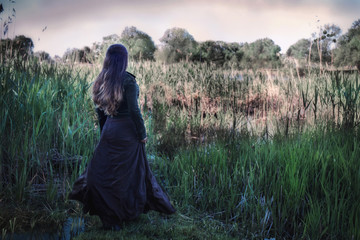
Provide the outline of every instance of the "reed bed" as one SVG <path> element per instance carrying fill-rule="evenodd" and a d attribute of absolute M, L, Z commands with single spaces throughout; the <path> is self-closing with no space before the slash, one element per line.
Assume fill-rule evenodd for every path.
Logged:
<path fill-rule="evenodd" d="M 358 134 L 340 132 L 329 129 L 318 128 L 298 136 L 270 141 L 247 138 L 238 139 L 233 142 L 221 142 L 181 152 L 169 163 L 160 158 L 154 160 L 160 175 L 164 177 L 170 192 L 179 205 L 187 209 L 191 206 L 206 212 L 215 219 L 220 219 L 233 226 L 233 235 L 242 236 L 244 228 L 248 235 L 258 238 L 315 239 L 359 239 L 360 204 L 357 200 L 360 196 L 359 185 L 360 179 L 359 174 L 360 164 L 358 160 L 360 155 Z"/>
<path fill-rule="evenodd" d="M 206 217 L 226 224 L 226 236 L 264 238 L 359 239 L 360 206 L 357 202 L 360 196 L 359 180 L 359 94 L 360 90 L 358 74 L 312 71 L 301 77 L 298 70 L 289 67 L 276 70 L 243 71 L 232 69 L 221 69 L 205 64 L 182 63 L 167 65 L 154 62 L 130 63 L 129 71 L 136 75 L 141 90 L 140 101 L 149 136 L 148 153 L 150 162 L 158 178 L 169 192 L 174 203 L 181 213 L 203 212 Z M 49 212 L 64 208 L 59 202 L 68 203 L 67 195 L 74 180 L 85 169 L 99 138 L 99 131 L 90 92 L 91 84 L 100 69 L 101 65 L 68 65 L 40 62 L 35 59 L 20 62 L 15 59 L 0 65 L 1 95 L 0 203 L 1 209 L 10 204 L 30 204 L 40 200 Z M 16 227 L 16 219 L 7 217 L 3 214 L 0 219 L 0 227 L 6 232 Z"/>
<path fill-rule="evenodd" d="M 95 146 L 97 138 L 93 108 L 88 92 L 90 85 L 87 81 L 88 75 L 62 66 L 50 65 L 41 65 L 37 61 L 25 63 L 25 70 L 18 68 L 13 62 L 2 65 L 0 69 L 1 81 L 1 145 L 0 158 L 1 186 L 2 194 L 8 194 L 9 198 L 20 202 L 29 199 L 29 195 L 36 195 L 40 193 L 45 193 L 49 202 L 57 200 L 59 194 L 65 197 L 69 184 L 84 167 Z"/>
<path fill-rule="evenodd" d="M 254 136 L 273 137 L 277 134 L 286 136 L 299 133 L 307 129 L 312 129 L 319 123 L 327 122 L 332 123 L 334 128 L 352 129 L 358 125 L 360 121 L 359 109 L 360 103 L 359 93 L 360 89 L 358 73 L 350 74 L 334 71 L 322 72 L 314 70 L 301 77 L 298 70 L 290 67 L 276 70 L 242 71 L 231 69 L 220 69 L 213 65 L 204 64 L 184 63 L 169 65 L 163 65 L 153 62 L 134 63 L 129 68 L 137 77 L 142 92 L 140 101 L 144 112 L 151 117 L 152 127 L 156 138 L 153 143 L 158 146 L 157 150 L 171 156 L 179 146 L 184 146 L 190 143 L 202 143 L 229 137 L 229 131 L 235 133 L 248 133 Z"/>

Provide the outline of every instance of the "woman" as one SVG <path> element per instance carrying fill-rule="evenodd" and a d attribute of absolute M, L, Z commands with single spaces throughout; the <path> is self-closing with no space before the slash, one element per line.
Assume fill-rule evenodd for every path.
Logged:
<path fill-rule="evenodd" d="M 122 221 L 135 219 L 140 214 L 149 210 L 154 210 L 171 215 L 176 211 L 152 174 L 147 161 L 145 151 L 145 144 L 147 140 L 145 126 L 138 104 L 139 89 L 134 76 L 126 71 L 128 59 L 127 49 L 122 44 L 114 44 L 108 48 L 102 69 L 93 86 L 93 100 L 97 107 L 96 109 L 99 119 L 101 135 L 100 140 L 95 150 L 94 155 L 86 170 L 75 183 L 69 198 L 80 201 L 84 204 L 84 213 L 88 212 L 92 215 L 98 215 L 103 223 L 104 228 L 118 228 Z"/>

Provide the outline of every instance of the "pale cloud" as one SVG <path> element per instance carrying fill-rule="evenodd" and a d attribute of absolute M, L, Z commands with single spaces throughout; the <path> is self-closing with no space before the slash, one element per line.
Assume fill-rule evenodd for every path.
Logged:
<path fill-rule="evenodd" d="M 329 22 L 339 25 L 345 33 L 353 21 L 360 17 L 360 1 L 356 0 L 267 0 L 159 0 L 152 1 L 146 0 L 134 0 L 130 1 L 108 0 L 99 1 L 95 0 L 18 0 L 15 6 L 17 13 L 15 31 L 17 35 L 24 34 L 31 37 L 34 41 L 36 50 L 45 50 L 52 55 L 56 54 L 61 55 L 68 48 L 75 47 L 80 48 L 86 45 L 90 45 L 96 41 L 101 41 L 102 37 L 114 33 L 119 34 L 127 26 L 134 26 L 150 35 L 157 44 L 166 29 L 173 27 L 182 27 L 186 29 L 194 36 L 197 41 L 214 40 L 221 40 L 229 42 L 251 42 L 261 38 L 269 37 L 281 46 L 283 52 L 292 44 L 301 38 L 309 38 L 312 32 L 316 31 L 319 26 Z M 48 27 L 46 31 L 42 32 L 44 26 Z"/>

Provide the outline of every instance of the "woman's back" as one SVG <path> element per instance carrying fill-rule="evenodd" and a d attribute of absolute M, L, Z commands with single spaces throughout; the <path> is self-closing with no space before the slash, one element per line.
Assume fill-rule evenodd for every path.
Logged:
<path fill-rule="evenodd" d="M 116 79 L 107 77 L 105 67 L 102 72 L 103 76 L 98 77 L 99 81 L 95 83 L 94 97 L 101 107 L 97 107 L 101 131 L 100 140 L 86 171 L 75 183 L 69 198 L 81 201 L 84 205 L 84 213 L 88 212 L 99 216 L 105 227 L 118 226 L 121 222 L 133 219 L 149 210 L 154 210 L 168 214 L 174 213 L 175 209 L 171 204 L 168 197 L 158 184 L 149 167 L 145 152 L 146 132 L 143 119 L 138 104 L 139 88 L 133 75 L 127 72 L 120 75 L 113 74 Z M 112 66 L 111 57 L 108 63 L 103 66 Z M 119 89 L 104 89 L 112 85 Z M 120 54 L 125 50 L 121 49 L 120 53 L 114 50 L 114 54 Z M 109 98 L 117 102 L 108 102 Z M 105 114 L 107 112 L 113 114 Z"/>

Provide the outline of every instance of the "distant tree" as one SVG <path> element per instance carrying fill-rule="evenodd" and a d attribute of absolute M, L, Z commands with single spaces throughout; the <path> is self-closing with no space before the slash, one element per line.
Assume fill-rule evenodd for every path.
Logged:
<path fill-rule="evenodd" d="M 53 59 L 55 62 L 62 62 L 63 61 L 61 57 L 57 55 L 55 55 Z"/>
<path fill-rule="evenodd" d="M 351 41 L 351 40 L 360 36 L 360 19 L 357 20 L 353 22 L 351 27 L 348 31 L 343 37 L 341 40 L 340 44 L 347 43 Z"/>
<path fill-rule="evenodd" d="M 110 43 L 118 43 L 120 41 L 120 37 L 116 34 L 110 34 L 112 35 L 104 36 L 103 38 L 103 42 L 105 43 L 109 42 Z"/>
<path fill-rule="evenodd" d="M 319 32 L 313 34 L 313 46 L 315 46 L 315 48 L 311 48 L 312 53 L 311 54 L 311 59 L 314 61 L 320 62 L 320 68 L 324 62 L 328 63 L 332 63 L 333 61 L 333 51 L 332 51 L 335 46 L 337 41 L 341 35 L 341 29 L 339 26 L 332 24 L 326 24 L 322 27 L 320 27 Z"/>
<path fill-rule="evenodd" d="M 116 34 L 112 34 L 104 37 L 103 38 L 102 42 L 94 42 L 91 48 L 92 58 L 97 61 L 102 62 L 109 46 L 116 43 L 120 43 L 121 41 L 120 37 Z"/>
<path fill-rule="evenodd" d="M 74 48 L 72 49 L 67 49 L 63 56 L 63 61 L 68 62 L 88 63 L 92 63 L 93 61 L 93 55 L 90 48 L 86 46 L 87 47 L 85 47 L 81 49 Z"/>
<path fill-rule="evenodd" d="M 342 36 L 339 40 L 338 46 L 336 50 L 335 51 L 335 65 L 338 66 L 355 66 L 360 72 L 360 19 L 354 21 L 351 27 L 346 34 Z"/>
<path fill-rule="evenodd" d="M 74 48 L 72 49 L 68 48 L 64 53 L 62 57 L 62 58 L 64 62 L 76 62 L 76 51 L 79 50 Z"/>
<path fill-rule="evenodd" d="M 133 26 L 131 27 L 126 27 L 122 32 L 120 40 L 122 44 L 127 47 L 129 55 L 129 57 L 135 60 L 142 60 L 140 59 L 148 60 L 152 60 L 154 59 L 155 45 L 150 36 L 147 34 L 137 29 L 137 28 Z"/>
<path fill-rule="evenodd" d="M 48 53 L 44 51 L 37 51 L 39 52 L 35 52 L 33 55 L 41 61 L 51 61 L 51 57 L 50 57 L 49 53 Z"/>
<path fill-rule="evenodd" d="M 219 66 L 225 66 L 223 65 L 233 66 L 237 66 L 240 61 L 242 57 L 243 53 L 241 49 L 241 45 L 237 43 L 228 43 L 220 41 L 205 41 L 198 44 L 190 60 L 212 63 L 214 63 Z"/>
<path fill-rule="evenodd" d="M 187 30 L 180 28 L 173 28 L 165 31 L 165 32 L 162 38 L 160 38 L 160 41 L 163 45 L 157 54 L 157 58 L 168 63 L 173 62 L 177 62 L 183 60 L 189 59 L 192 55 L 196 47 L 197 43 L 194 38 L 191 34 L 187 32 Z"/>
<path fill-rule="evenodd" d="M 10 38 L 0 40 L 1 57 L 4 58 L 16 58 L 27 59 L 31 54 L 32 56 L 34 45 L 32 39 L 27 37 L 23 35 L 18 35 L 20 36 L 17 36 L 13 39 L 8 39 Z"/>
<path fill-rule="evenodd" d="M 91 50 L 90 47 L 86 46 L 80 50 L 79 53 L 80 56 L 79 57 L 80 62 L 87 63 L 92 63 L 93 61 L 93 55 Z"/>
<path fill-rule="evenodd" d="M 244 55 L 241 61 L 241 66 L 245 68 L 269 68 L 280 67 L 281 63 L 279 56 L 281 48 L 277 45 L 269 38 L 259 39 L 252 43 L 245 43 L 243 47 Z"/>
<path fill-rule="evenodd" d="M 13 41 L 13 44 L 14 48 L 20 56 L 26 58 L 32 54 L 33 52 L 34 45 L 32 39 L 27 37 L 23 35 L 19 35 L 21 36 L 16 36 Z"/>
<path fill-rule="evenodd" d="M 233 66 L 236 67 L 240 67 L 240 63 L 243 57 L 244 53 L 243 49 L 243 45 L 238 43 L 229 43 L 226 45 L 227 47 L 225 50 L 225 56 L 226 60 L 225 65 Z"/>
<path fill-rule="evenodd" d="M 201 42 L 198 44 L 196 49 L 193 53 L 192 60 L 211 63 L 214 63 L 218 65 L 222 65 L 226 62 L 225 61 L 224 43 L 217 41 L 219 42 L 208 40 L 210 41 Z"/>
<path fill-rule="evenodd" d="M 311 42 L 309 39 L 300 39 L 294 44 L 289 47 L 286 53 L 287 56 L 289 57 L 293 57 L 297 59 L 308 59 Z"/>

